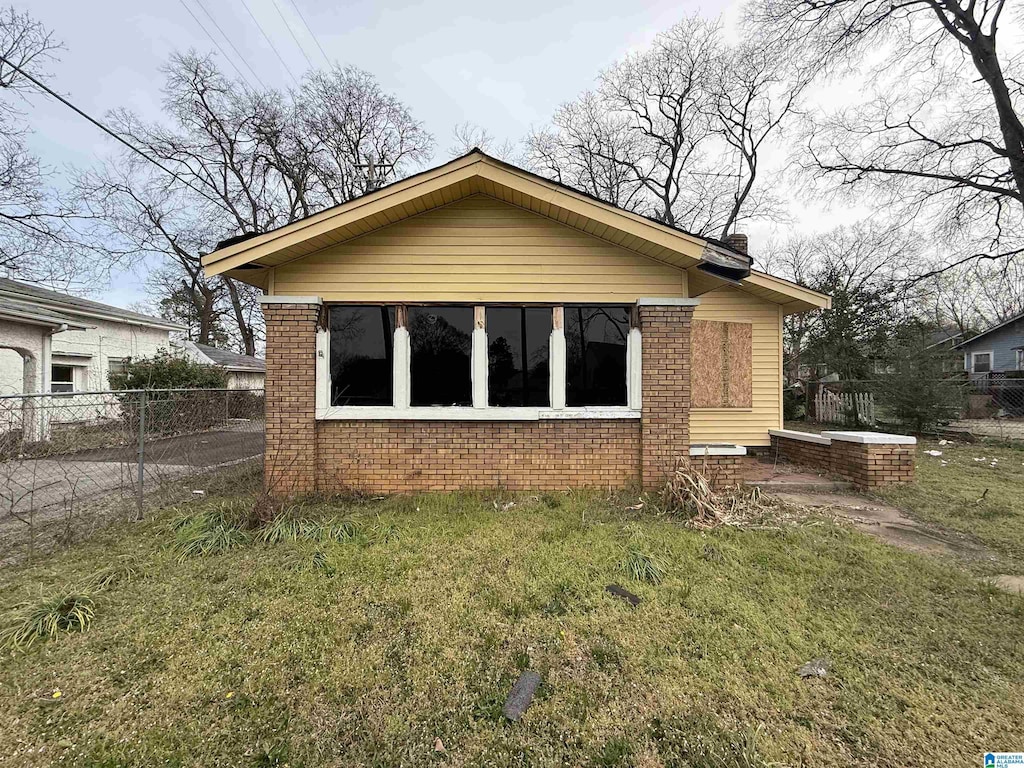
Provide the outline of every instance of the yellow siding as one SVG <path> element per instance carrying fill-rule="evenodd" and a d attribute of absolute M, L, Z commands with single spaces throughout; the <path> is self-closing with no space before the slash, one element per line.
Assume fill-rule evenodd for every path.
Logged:
<path fill-rule="evenodd" d="M 752 409 L 692 409 L 690 415 L 690 443 L 727 442 L 750 446 L 766 445 L 770 443 L 768 429 L 781 428 L 781 337 L 782 315 L 780 305 L 754 297 L 732 288 L 722 288 L 702 295 L 693 317 L 700 319 L 733 322 L 748 322 L 752 324 L 752 352 L 753 356 Z"/>
<path fill-rule="evenodd" d="M 483 195 L 476 195 L 413 217 L 275 268 L 271 284 L 276 295 L 315 295 L 329 301 L 387 301 L 632 302 L 641 297 L 685 297 L 685 272 L 526 210 Z"/>

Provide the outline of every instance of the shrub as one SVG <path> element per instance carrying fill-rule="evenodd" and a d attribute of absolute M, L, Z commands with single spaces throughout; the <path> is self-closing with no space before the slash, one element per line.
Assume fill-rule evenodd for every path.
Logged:
<path fill-rule="evenodd" d="M 959 380 L 949 379 L 943 369 L 943 361 L 949 356 L 947 351 L 927 348 L 927 339 L 923 332 L 910 326 L 895 336 L 889 350 L 890 367 L 893 372 L 880 377 L 879 399 L 903 429 L 918 433 L 929 431 L 958 417 L 964 405 L 964 393 Z"/>
<path fill-rule="evenodd" d="M 175 356 L 167 350 L 161 349 L 152 358 L 127 359 L 121 372 L 110 374 L 108 382 L 112 389 L 225 389 L 227 385 L 227 373 L 223 368 L 200 364 L 187 358 Z"/>
<path fill-rule="evenodd" d="M 6 617 L 0 632 L 0 649 L 22 649 L 30 647 L 37 639 L 56 639 L 59 634 L 86 630 L 94 618 L 94 600 L 86 592 L 70 588 L 66 588 L 50 596 L 45 596 L 35 602 L 29 601 L 21 603 Z"/>

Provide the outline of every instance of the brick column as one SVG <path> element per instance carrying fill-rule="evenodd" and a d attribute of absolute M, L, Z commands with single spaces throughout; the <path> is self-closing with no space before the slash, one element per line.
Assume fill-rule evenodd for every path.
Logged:
<path fill-rule="evenodd" d="M 645 489 L 660 487 L 672 470 L 678 456 L 688 456 L 689 445 L 690 377 L 691 345 L 690 338 L 692 314 L 698 301 L 693 299 L 640 299 L 638 303 L 642 340 L 641 482 Z"/>
<path fill-rule="evenodd" d="M 264 469 L 264 486 L 275 495 L 287 495 L 314 491 L 316 487 L 316 432 L 315 409 L 316 365 L 316 332 L 321 306 L 308 297 L 298 297 L 294 304 L 281 302 L 287 297 L 264 297 L 262 304 L 266 330 L 266 370 L 265 389 L 266 431 Z"/>

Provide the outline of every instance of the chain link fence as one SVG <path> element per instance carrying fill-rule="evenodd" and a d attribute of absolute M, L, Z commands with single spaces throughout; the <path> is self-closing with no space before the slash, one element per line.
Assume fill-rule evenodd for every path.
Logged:
<path fill-rule="evenodd" d="M 991 437 L 1007 440 L 1024 440 L 1024 373 L 991 373 L 983 376 L 959 376 L 933 380 L 911 379 L 905 376 L 873 380 L 819 381 L 803 381 L 786 388 L 786 421 L 803 420 L 839 428 L 893 431 L 959 433 L 976 437 Z"/>
<path fill-rule="evenodd" d="M 139 519 L 151 504 L 172 502 L 193 492 L 189 486 L 215 475 L 258 471 L 264 448 L 264 390 L 181 389 L 177 390 L 136 390 L 0 396 L 0 562 L 81 537 L 112 519 Z"/>

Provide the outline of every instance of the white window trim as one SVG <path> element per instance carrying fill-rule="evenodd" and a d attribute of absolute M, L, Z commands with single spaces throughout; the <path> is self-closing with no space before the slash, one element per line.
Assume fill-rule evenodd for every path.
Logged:
<path fill-rule="evenodd" d="M 992 371 L 994 366 L 994 350 L 980 350 L 971 352 L 970 365 L 970 373 L 979 373 L 976 370 L 976 363 L 975 358 L 979 355 L 989 355 L 989 371 L 981 373 L 987 373 Z"/>
<path fill-rule="evenodd" d="M 411 406 L 411 341 L 406 327 L 395 327 L 393 349 L 393 406 L 331 406 L 329 369 L 330 339 L 328 328 L 318 327 L 316 341 L 316 388 L 315 419 L 320 420 L 416 420 L 455 421 L 536 421 L 550 419 L 640 419 L 642 399 L 641 334 L 639 328 L 631 328 L 627 340 L 627 406 L 566 407 L 566 341 L 561 322 L 553 322 L 549 352 L 550 407 L 505 407 L 488 405 L 487 375 L 488 359 L 486 329 L 479 324 L 480 311 L 487 305 L 477 305 L 474 310 L 475 323 L 472 338 L 471 367 L 473 378 L 473 406 Z"/>
<path fill-rule="evenodd" d="M 1024 370 L 1024 348 L 1019 348 L 1014 350 L 1015 352 L 1015 360 L 1016 370 Z"/>

